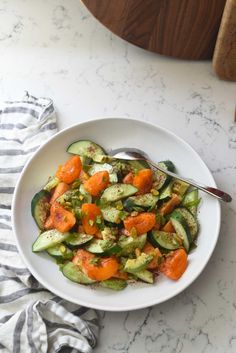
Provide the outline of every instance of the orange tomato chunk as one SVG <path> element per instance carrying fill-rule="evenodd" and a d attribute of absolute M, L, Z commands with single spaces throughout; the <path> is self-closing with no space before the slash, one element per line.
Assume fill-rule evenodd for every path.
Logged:
<path fill-rule="evenodd" d="M 128 216 L 124 221 L 124 226 L 126 230 L 130 232 L 134 227 L 136 230 L 138 235 L 144 234 L 145 233 L 149 231 L 155 226 L 156 222 L 156 218 L 155 214 L 146 212 L 142 213 L 139 214 L 139 215 L 132 217 L 133 216 Z"/>
<path fill-rule="evenodd" d="M 62 181 L 68 184 L 71 184 L 75 179 L 79 178 L 82 167 L 82 165 L 81 160 L 79 156 L 73 156 L 63 165 L 59 167 L 56 173 L 57 178 Z"/>
<path fill-rule="evenodd" d="M 84 183 L 84 187 L 87 192 L 91 195 L 95 197 L 97 196 L 108 186 L 109 182 L 109 173 L 106 171 L 101 171 L 96 173 L 87 180 Z"/>

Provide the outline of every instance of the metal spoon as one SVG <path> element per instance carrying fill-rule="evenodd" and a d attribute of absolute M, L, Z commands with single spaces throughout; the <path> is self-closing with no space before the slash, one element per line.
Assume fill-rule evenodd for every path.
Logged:
<path fill-rule="evenodd" d="M 121 149 L 112 150 L 110 154 L 113 158 L 117 159 L 132 160 L 142 160 L 147 162 L 155 168 L 168 175 L 175 178 L 185 182 L 191 185 L 196 187 L 204 192 L 205 192 L 217 198 L 222 201 L 226 202 L 230 202 L 232 201 L 232 197 L 228 194 L 223 191 L 220 190 L 212 187 L 206 186 L 200 183 L 190 179 L 185 178 L 162 168 L 156 163 L 150 160 L 147 154 L 142 151 L 138 149 L 130 148 L 119 148 Z"/>

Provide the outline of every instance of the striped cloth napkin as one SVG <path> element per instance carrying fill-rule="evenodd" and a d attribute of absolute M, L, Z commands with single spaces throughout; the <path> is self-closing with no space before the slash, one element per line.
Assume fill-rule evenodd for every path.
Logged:
<path fill-rule="evenodd" d="M 96 343 L 98 332 L 97 316 L 93 310 L 70 303 L 52 294 L 42 287 L 25 267 L 19 255 L 15 244 L 11 226 L 11 202 L 15 184 L 23 167 L 28 159 L 37 148 L 57 131 L 56 118 L 52 100 L 44 98 L 36 98 L 27 94 L 23 101 L 6 102 L 0 105 L 0 352 L 23 353 L 87 352 L 91 352 Z"/>

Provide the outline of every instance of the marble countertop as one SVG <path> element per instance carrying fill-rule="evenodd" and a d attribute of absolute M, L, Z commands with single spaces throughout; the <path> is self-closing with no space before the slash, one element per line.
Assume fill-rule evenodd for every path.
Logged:
<path fill-rule="evenodd" d="M 236 353 L 236 234 L 236 125 L 234 118 L 236 91 L 236 84 L 218 80 L 212 71 L 210 62 L 188 62 L 166 58 L 144 51 L 125 42 L 108 31 L 93 18 L 78 0 L 0 0 L 0 99 L 20 98 L 25 90 L 36 96 L 49 96 L 53 98 L 57 110 L 60 130 L 74 123 L 100 116 L 129 116 L 154 123 L 171 130 L 183 138 L 195 148 L 212 172 L 219 187 L 232 193 L 234 200 L 230 205 L 222 205 L 222 225 L 219 240 L 208 266 L 194 283 L 181 294 L 163 304 L 142 310 L 119 313 L 99 312 L 101 320 L 101 334 L 96 353 L 158 353 Z"/>

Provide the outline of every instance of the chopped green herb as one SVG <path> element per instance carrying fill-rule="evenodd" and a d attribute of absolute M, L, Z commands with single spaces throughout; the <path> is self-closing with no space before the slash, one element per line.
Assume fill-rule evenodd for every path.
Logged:
<path fill-rule="evenodd" d="M 120 211 L 120 218 L 122 221 L 130 214 L 128 212 L 124 211 Z"/>
<path fill-rule="evenodd" d="M 156 217 L 157 223 L 161 225 L 162 227 L 166 222 L 166 218 L 159 213 L 158 211 L 156 214 Z"/>
<path fill-rule="evenodd" d="M 89 263 L 96 266 L 99 266 L 101 262 L 101 258 L 97 257 L 93 257 L 95 258 L 90 259 Z"/>
<path fill-rule="evenodd" d="M 96 218 L 96 222 L 97 224 L 101 224 L 102 223 L 102 219 L 101 216 L 97 216 Z"/>

